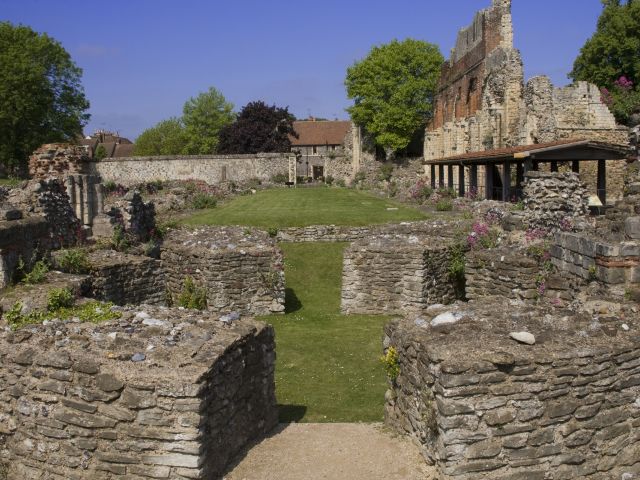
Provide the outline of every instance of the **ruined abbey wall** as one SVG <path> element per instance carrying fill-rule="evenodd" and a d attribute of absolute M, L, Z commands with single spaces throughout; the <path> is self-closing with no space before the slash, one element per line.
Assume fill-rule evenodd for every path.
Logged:
<path fill-rule="evenodd" d="M 460 31 L 456 45 L 442 69 L 433 120 L 428 126 L 425 137 L 424 154 L 426 161 L 474 152 L 516 146 L 551 142 L 571 138 L 595 140 L 625 144 L 629 141 L 627 128 L 616 125 L 614 117 L 601 101 L 599 88 L 584 81 L 562 88 L 554 88 L 547 76 L 535 77 L 525 83 L 521 55 L 513 46 L 513 34 L 511 16 L 511 0 L 493 0 L 492 7 L 478 12 L 471 26 Z M 588 185 L 595 181 L 595 167 L 589 163 L 583 174 Z M 620 183 L 612 179 L 612 198 L 621 196 Z M 425 173 L 430 176 L 428 167 Z"/>

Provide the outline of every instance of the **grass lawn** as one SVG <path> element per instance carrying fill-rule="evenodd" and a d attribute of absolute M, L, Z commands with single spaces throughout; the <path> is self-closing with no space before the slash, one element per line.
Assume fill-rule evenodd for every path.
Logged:
<path fill-rule="evenodd" d="M 7 187 L 11 187 L 11 188 L 19 186 L 24 181 L 23 179 L 15 178 L 0 178 L 0 186 Z"/>
<path fill-rule="evenodd" d="M 275 189 L 263 190 L 253 195 L 248 195 L 236 198 L 216 208 L 202 211 L 186 219 L 184 223 L 191 225 L 239 225 L 282 228 L 286 227 L 330 224 L 356 226 L 426 219 L 426 215 L 417 210 L 386 199 L 382 199 L 361 191 L 343 188 L 319 188 Z"/>
<path fill-rule="evenodd" d="M 327 243 L 295 244 L 281 244 L 286 258 L 285 270 L 287 286 L 287 313 L 283 316 L 271 316 L 262 318 L 275 326 L 276 335 L 276 389 L 281 421 L 326 422 L 369 422 L 382 420 L 386 379 L 380 362 L 383 328 L 388 316 L 343 316 L 339 314 L 343 244 Z"/>

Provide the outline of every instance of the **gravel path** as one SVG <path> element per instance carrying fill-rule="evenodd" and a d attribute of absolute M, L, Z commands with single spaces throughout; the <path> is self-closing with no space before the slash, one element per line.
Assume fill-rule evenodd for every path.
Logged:
<path fill-rule="evenodd" d="M 275 429 L 271 436 L 252 448 L 237 460 L 237 462 L 222 480 L 407 480 L 433 480 L 437 478 L 432 470 L 427 467 L 417 448 L 410 440 L 397 436 L 383 428 L 382 424 L 290 424 L 282 425 Z"/>

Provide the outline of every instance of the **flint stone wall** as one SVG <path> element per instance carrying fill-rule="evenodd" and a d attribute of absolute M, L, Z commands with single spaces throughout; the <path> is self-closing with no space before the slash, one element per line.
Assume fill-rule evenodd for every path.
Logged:
<path fill-rule="evenodd" d="M 594 238 L 586 234 L 563 232 L 559 232 L 554 235 L 554 244 L 551 248 L 552 261 L 558 268 L 580 278 L 588 280 L 597 280 L 611 285 L 622 284 L 635 284 L 640 283 L 640 241 L 610 242 Z"/>
<path fill-rule="evenodd" d="M 505 298 L 521 300 L 527 302 L 535 302 L 540 299 L 558 299 L 569 302 L 574 299 L 576 282 L 559 272 L 546 272 L 540 261 L 527 255 L 511 246 L 487 250 L 473 250 L 467 253 L 465 260 L 465 291 L 467 300 L 479 300 L 487 296 L 499 295 Z"/>
<path fill-rule="evenodd" d="M 269 237 L 265 232 L 237 227 L 204 227 L 192 231 L 180 230 L 171 231 L 163 243 L 161 254 L 162 264 L 166 273 L 167 291 L 175 299 L 183 289 L 185 279 L 190 276 L 198 286 L 206 288 L 208 308 L 213 311 L 228 312 L 234 311 L 258 315 L 283 312 L 285 292 L 283 257 L 273 238 Z"/>
<path fill-rule="evenodd" d="M 89 172 L 102 176 L 103 181 L 111 181 L 128 186 L 156 180 L 166 181 L 173 180 L 201 180 L 211 184 L 217 184 L 226 181 L 244 181 L 254 178 L 267 181 L 275 174 L 287 172 L 291 154 L 223 155 L 169 156 L 114 158 L 88 162 Z"/>
<path fill-rule="evenodd" d="M 417 221 L 415 222 L 404 222 L 396 224 L 386 224 L 355 227 L 351 226 L 317 225 L 302 227 L 292 227 L 279 230 L 276 237 L 278 241 L 285 242 L 351 242 L 368 239 L 373 236 L 392 235 L 442 236 L 452 238 L 456 231 L 466 226 L 468 222 L 434 221 Z"/>
<path fill-rule="evenodd" d="M 91 286 L 89 290 L 89 296 L 98 300 L 112 302 L 117 305 L 138 304 L 164 305 L 166 301 L 166 295 L 165 276 L 160 261 L 149 257 L 126 254 L 110 250 L 103 250 L 90 253 L 88 259 L 91 266 Z"/>
<path fill-rule="evenodd" d="M 278 422 L 274 389 L 274 337 L 272 327 L 247 319 L 226 327 L 205 315 L 171 309 L 146 309 L 126 311 L 122 320 L 99 325 L 55 322 L 47 326 L 34 326 L 13 332 L 2 331 L 0 337 L 0 463 L 7 471 L 7 479 L 105 480 L 119 478 L 137 479 L 160 478 L 219 479 L 226 464 L 244 445 L 268 432 Z M 143 355 L 144 361 L 132 362 L 135 354 Z"/>
<path fill-rule="evenodd" d="M 344 314 L 372 314 L 397 313 L 421 311 L 433 303 L 450 303 L 458 297 L 459 291 L 455 281 L 450 278 L 449 271 L 451 260 L 450 247 L 444 239 L 435 237 L 409 237 L 397 236 L 382 236 L 355 242 L 345 249 L 342 280 L 341 309 Z"/>
<path fill-rule="evenodd" d="M 529 171 L 526 176 L 523 193 L 525 223 L 531 228 L 558 229 L 563 220 L 573 221 L 573 219 L 584 216 L 588 214 L 588 201 L 589 195 L 578 174 L 571 172 L 562 173 L 558 172 L 551 172 Z"/>
<path fill-rule="evenodd" d="M 386 394 L 386 423 L 397 431 L 411 435 L 422 446 L 426 461 L 437 466 L 441 479 L 479 479 L 530 480 L 591 478 L 595 479 L 634 478 L 640 473 L 640 326 L 637 318 L 600 318 L 594 323 L 594 316 L 563 312 L 557 314 L 529 306 L 516 309 L 501 297 L 489 297 L 485 301 L 459 305 L 447 311 L 464 316 L 456 325 L 430 327 L 430 318 L 395 320 L 386 327 L 385 347 L 393 346 L 398 352 L 400 373 Z M 510 332 L 524 330 L 533 333 L 538 341 L 532 346 L 520 344 L 508 337 Z M 631 329 L 627 332 L 621 327 L 624 320 Z"/>

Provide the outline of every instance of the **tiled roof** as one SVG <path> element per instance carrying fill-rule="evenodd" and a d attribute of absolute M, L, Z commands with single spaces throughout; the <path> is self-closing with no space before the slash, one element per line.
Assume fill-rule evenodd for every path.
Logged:
<path fill-rule="evenodd" d="M 114 153 L 113 152 L 113 157 L 131 157 L 133 154 L 134 145 L 131 143 L 122 143 L 124 144 L 120 144 L 116 145 Z"/>
<path fill-rule="evenodd" d="M 299 146 L 342 145 L 347 134 L 351 127 L 351 121 L 295 121 L 293 125 L 295 130 L 298 134 L 299 138 L 289 137 L 293 146 Z"/>
<path fill-rule="evenodd" d="M 456 163 L 474 163 L 487 160 L 491 162 L 493 160 L 514 158 L 515 155 L 527 153 L 531 154 L 544 151 L 553 150 L 560 150 L 578 147 L 598 148 L 622 154 L 629 148 L 623 145 L 595 141 L 583 140 L 582 139 L 566 139 L 553 142 L 538 144 L 534 144 L 482 151 L 470 152 L 464 154 L 428 160 L 424 162 L 425 164 Z"/>

